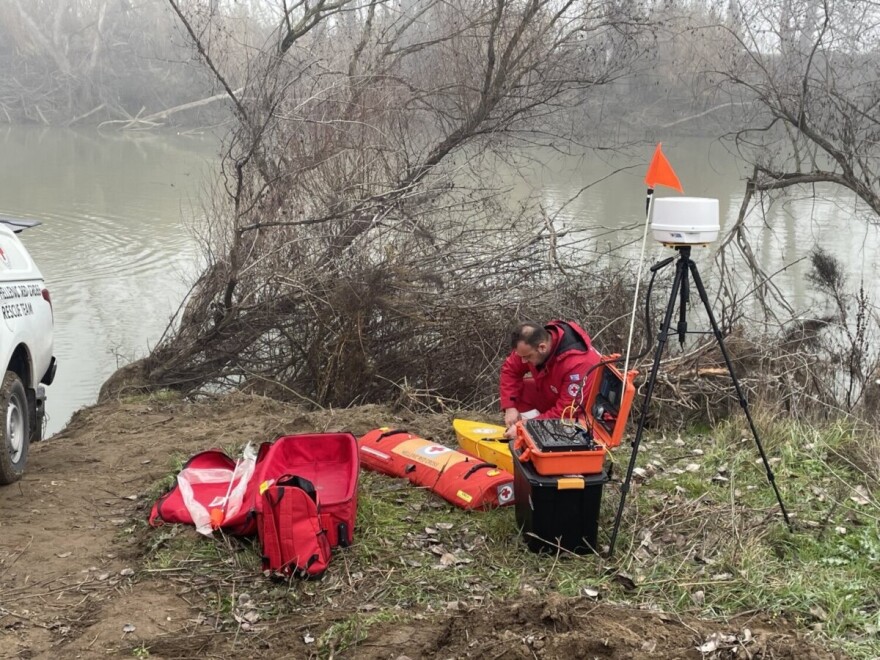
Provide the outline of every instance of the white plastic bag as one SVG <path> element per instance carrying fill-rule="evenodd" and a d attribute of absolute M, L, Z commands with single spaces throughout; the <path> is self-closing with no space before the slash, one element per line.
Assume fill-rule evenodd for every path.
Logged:
<path fill-rule="evenodd" d="M 184 502 L 198 532 L 210 536 L 215 529 L 221 526 L 225 519 L 232 516 L 241 509 L 247 487 L 255 469 L 256 453 L 252 444 L 248 443 L 245 447 L 233 470 L 186 468 L 177 475 L 177 482 Z M 195 499 L 192 484 L 221 483 L 228 484 L 225 496 L 216 498 L 206 506 Z"/>
<path fill-rule="evenodd" d="M 231 490 L 228 494 L 225 504 L 225 517 L 230 517 L 238 512 L 242 506 L 246 490 L 255 470 L 256 456 L 256 451 L 250 442 L 243 448 L 242 457 L 236 464 L 236 468 L 230 481 L 230 485 L 234 484 L 237 473 L 239 479 L 238 483 Z"/>

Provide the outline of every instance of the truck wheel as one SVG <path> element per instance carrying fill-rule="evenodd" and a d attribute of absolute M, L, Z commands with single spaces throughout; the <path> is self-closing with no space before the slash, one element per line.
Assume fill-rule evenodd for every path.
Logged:
<path fill-rule="evenodd" d="M 29 416 L 26 392 L 20 377 L 14 372 L 6 371 L 0 391 L 0 439 L 0 484 L 10 484 L 20 479 L 24 471 L 27 460 L 30 433 L 29 426 Z"/>

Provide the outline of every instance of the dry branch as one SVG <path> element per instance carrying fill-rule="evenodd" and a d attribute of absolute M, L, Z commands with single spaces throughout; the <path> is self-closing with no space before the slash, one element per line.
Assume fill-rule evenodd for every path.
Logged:
<path fill-rule="evenodd" d="M 179 105 L 144 116 L 138 115 L 129 119 L 109 120 L 99 123 L 99 127 L 123 123 L 122 130 L 140 127 L 152 128 L 161 125 L 161 121 L 177 113 L 202 107 L 221 101 L 230 99 L 227 94 L 223 93 Z M 75 119 L 71 123 L 80 120 L 100 110 L 104 104 L 84 115 Z M 233 93 L 241 93 L 241 88 Z"/>

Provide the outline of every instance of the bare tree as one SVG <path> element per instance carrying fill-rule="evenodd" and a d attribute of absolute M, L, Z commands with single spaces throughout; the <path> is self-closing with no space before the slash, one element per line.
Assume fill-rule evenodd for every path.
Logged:
<path fill-rule="evenodd" d="M 880 216 L 880 50 L 880 10 L 875 3 L 804 0 L 781 0 L 769 3 L 740 3 L 740 21 L 732 35 L 725 67 L 713 71 L 723 78 L 725 91 L 754 108 L 743 128 L 734 135 L 741 154 L 756 166 L 755 191 L 767 191 L 826 182 L 849 188 L 871 211 L 871 216 Z"/>
<path fill-rule="evenodd" d="M 517 314 L 591 314 L 602 300 L 584 293 L 583 266 L 560 224 L 527 205 L 518 212 L 502 199 L 491 175 L 498 163 L 513 157 L 515 147 L 562 143 L 553 116 L 582 101 L 587 90 L 609 83 L 628 67 L 637 50 L 623 47 L 635 28 L 620 21 L 618 4 L 595 0 L 441 0 L 278 2 L 272 39 L 248 61 L 241 91 L 237 91 L 205 36 L 215 17 L 194 14 L 176 0 L 169 0 L 207 65 L 233 100 L 238 123 L 229 140 L 223 167 L 225 195 L 216 205 L 204 230 L 207 264 L 176 327 L 143 365 L 153 384 L 193 389 L 209 384 L 242 385 L 279 394 L 296 395 L 324 406 L 387 399 L 392 392 L 410 389 L 484 404 L 494 398 L 493 362 L 505 348 L 501 332 Z"/>
<path fill-rule="evenodd" d="M 737 11 L 726 24 L 704 28 L 714 34 L 725 33 L 722 66 L 717 59 L 705 69 L 718 78 L 719 89 L 743 109 L 730 135 L 740 156 L 753 165 L 737 220 L 722 247 L 735 246 L 740 254 L 731 258 L 726 248 L 718 252 L 724 282 L 733 278 L 731 264 L 745 261 L 765 311 L 785 325 L 782 343 L 799 348 L 806 346 L 821 360 L 809 359 L 813 392 L 824 401 L 831 401 L 849 411 L 859 403 L 868 379 L 873 380 L 878 361 L 877 351 L 870 349 L 878 329 L 877 314 L 861 287 L 856 293 L 847 293 L 841 265 L 820 249 L 813 253 L 810 279 L 816 293 L 826 295 L 831 310 L 805 320 L 788 321 L 795 312 L 772 283 L 772 277 L 755 258 L 746 227 L 746 219 L 754 210 L 760 214 L 793 187 L 806 188 L 813 196 L 822 196 L 822 185 L 840 186 L 852 192 L 859 202 L 860 215 L 854 221 L 877 222 L 880 218 L 880 8 L 874 3 L 823 0 L 777 0 L 773 2 L 737 2 Z M 730 299 L 735 295 L 732 289 L 726 290 Z"/>
<path fill-rule="evenodd" d="M 172 13 L 160 2 L 135 3 L 116 0 L 8 0 L 0 4 L 0 64 L 6 74 L 0 85 L 0 116 L 9 122 L 36 122 L 50 124 L 69 124 L 88 121 L 94 123 L 110 119 L 130 119 L 145 111 L 150 114 L 187 102 L 191 103 L 210 95 L 211 83 L 193 68 L 184 66 L 190 52 L 176 36 Z"/>

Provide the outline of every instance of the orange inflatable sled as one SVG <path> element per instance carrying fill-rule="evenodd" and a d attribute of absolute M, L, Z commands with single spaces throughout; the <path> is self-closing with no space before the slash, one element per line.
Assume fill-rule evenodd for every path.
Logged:
<path fill-rule="evenodd" d="M 415 485 L 425 487 L 451 503 L 464 509 L 486 509 L 513 504 L 513 475 L 495 465 L 401 430 L 381 428 L 369 432 L 358 440 L 361 463 L 364 467 L 387 475 L 405 478 Z"/>

